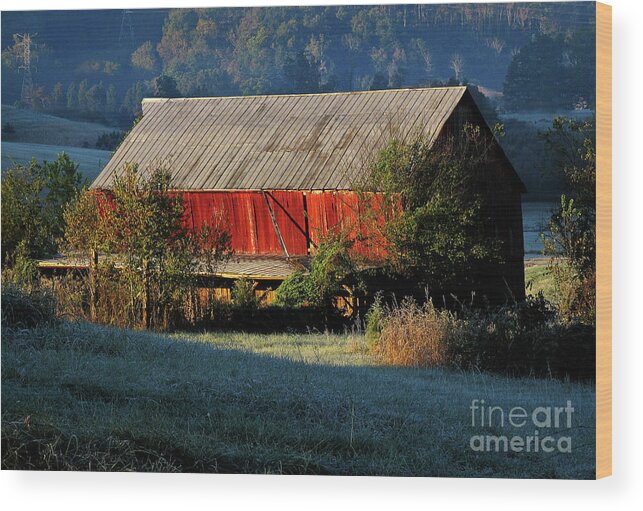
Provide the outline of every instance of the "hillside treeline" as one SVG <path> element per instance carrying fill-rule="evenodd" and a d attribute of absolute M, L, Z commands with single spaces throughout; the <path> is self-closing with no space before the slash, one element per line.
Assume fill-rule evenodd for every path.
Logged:
<path fill-rule="evenodd" d="M 19 101 L 22 81 L 19 52 L 12 37 L 14 33 L 36 33 L 32 50 L 34 83 L 33 108 L 127 126 L 140 112 L 140 101 L 143 96 L 158 95 L 200 96 L 361 90 L 425 85 L 453 81 L 474 83 L 506 94 L 498 106 L 516 110 L 591 107 L 593 83 L 592 46 L 587 40 L 595 25 L 592 4 L 578 3 L 552 4 L 526 3 L 516 4 L 404 5 L 198 9 L 121 11 L 7 12 L 2 21 L 3 71 L 2 75 L 3 103 Z M 563 82 L 566 94 L 559 93 Z"/>

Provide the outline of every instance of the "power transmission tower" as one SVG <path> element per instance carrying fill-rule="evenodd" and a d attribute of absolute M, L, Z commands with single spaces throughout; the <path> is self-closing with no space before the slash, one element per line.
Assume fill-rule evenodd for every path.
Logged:
<path fill-rule="evenodd" d="M 119 45 L 123 45 L 123 41 L 127 36 L 127 31 L 129 34 L 129 47 L 132 48 L 134 43 L 134 31 L 132 19 L 132 15 L 133 11 L 129 10 L 124 10 L 121 22 L 120 30 L 119 35 Z"/>
<path fill-rule="evenodd" d="M 32 39 L 30 34 L 19 34 L 21 54 L 20 55 L 20 64 L 19 69 L 23 70 L 23 79 L 21 91 L 21 103 L 26 106 L 30 107 L 32 106 L 33 92 L 33 83 L 31 71 L 31 51 Z"/>

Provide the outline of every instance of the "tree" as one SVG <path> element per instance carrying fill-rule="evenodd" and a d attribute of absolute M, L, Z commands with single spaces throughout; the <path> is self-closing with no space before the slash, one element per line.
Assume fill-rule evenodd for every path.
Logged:
<path fill-rule="evenodd" d="M 109 194 L 101 195 L 88 190 L 68 208 L 65 215 L 66 225 L 65 237 L 68 250 L 91 254 L 103 249 L 120 263 L 119 272 L 112 278 L 123 279 L 129 292 L 126 302 L 130 326 L 140 325 L 146 328 L 167 326 L 170 316 L 181 306 L 186 291 L 196 287 L 195 276 L 196 271 L 214 272 L 219 263 L 230 255 L 230 237 L 222 216 L 215 215 L 199 229 L 189 229 L 184 220 L 185 209 L 181 195 L 170 191 L 170 175 L 164 168 L 157 168 L 145 175 L 134 165 L 127 165 L 122 174 L 114 180 L 113 187 Z M 96 296 L 99 292 L 94 286 L 97 279 L 90 279 L 90 296 Z M 98 265 L 94 264 L 93 271 L 99 271 Z M 97 260 L 92 254 L 91 260 Z"/>
<path fill-rule="evenodd" d="M 347 33 L 342 36 L 342 44 L 348 49 L 349 69 L 350 69 L 349 76 L 349 90 L 354 90 L 354 71 L 356 66 L 357 58 L 358 53 L 360 49 L 360 39 L 355 34 L 351 33 Z"/>
<path fill-rule="evenodd" d="M 151 41 L 146 41 L 133 52 L 131 56 L 131 62 L 134 67 L 151 72 L 156 70 L 158 64 L 153 45 Z"/>
<path fill-rule="evenodd" d="M 462 75 L 464 66 L 464 61 L 463 57 L 459 54 L 453 54 L 450 61 L 450 66 L 453 70 L 455 74 L 455 78 L 459 83 L 462 79 Z"/>
<path fill-rule="evenodd" d="M 104 111 L 105 105 L 106 96 L 104 87 L 102 81 L 97 84 L 95 84 L 87 90 L 86 97 L 86 106 L 88 111 L 95 112 L 100 112 Z"/>
<path fill-rule="evenodd" d="M 79 111 L 83 111 L 87 110 L 87 93 L 89 88 L 88 81 L 85 79 L 80 82 L 78 89 L 77 98 L 77 104 Z"/>
<path fill-rule="evenodd" d="M 537 110 L 572 109 L 581 100 L 591 107 L 595 101 L 595 34 L 591 32 L 579 31 L 566 38 L 561 35 L 555 36 L 537 35 L 514 56 L 507 70 L 504 86 L 504 99 L 506 108 L 512 110 Z"/>
<path fill-rule="evenodd" d="M 321 78 L 316 61 L 311 58 L 309 59 L 303 51 L 298 53 L 293 57 L 289 57 L 284 66 L 284 74 L 290 85 L 289 91 L 296 93 L 312 93 L 319 92 Z"/>
<path fill-rule="evenodd" d="M 60 110 L 63 106 L 63 86 L 61 82 L 57 82 L 54 86 L 51 95 L 51 105 L 54 110 Z"/>
<path fill-rule="evenodd" d="M 170 76 L 166 75 L 161 75 L 155 79 L 154 85 L 155 87 L 154 95 L 157 97 L 168 98 L 174 98 L 180 96 L 175 79 Z"/>
<path fill-rule="evenodd" d="M 484 171 L 491 146 L 491 139 L 476 126 L 466 124 L 459 135 L 433 142 L 421 137 L 407 144 L 394 139 L 381 151 L 370 167 L 366 181 L 357 185 L 360 190 L 377 192 L 385 198 L 378 211 L 373 208 L 370 215 L 372 231 L 381 231 L 388 246 L 387 266 L 392 274 L 411 278 L 435 291 L 468 285 L 473 290 L 476 283 L 473 270 L 481 264 L 498 262 L 499 254 L 497 245 L 489 234 L 489 230 L 481 213 L 485 201 L 480 191 L 485 178 Z M 382 212 L 392 212 L 381 221 Z"/>
<path fill-rule="evenodd" d="M 487 39 L 486 43 L 489 48 L 495 51 L 497 55 L 501 54 L 504 48 L 506 43 L 501 39 L 498 37 L 493 37 L 488 39 Z"/>
<path fill-rule="evenodd" d="M 2 178 L 2 265 L 13 265 L 16 249 L 20 246 L 27 257 L 36 258 L 54 254 L 58 249 L 59 241 L 63 233 L 63 212 L 66 205 L 76 197 L 85 182 L 76 165 L 69 158 L 65 153 L 61 153 L 55 161 L 38 163 L 34 160 L 27 166 L 19 165 L 7 171 Z"/>
<path fill-rule="evenodd" d="M 342 292 L 351 279 L 354 280 L 357 273 L 357 266 L 350 253 L 353 242 L 342 230 L 335 230 L 328 233 L 319 245 L 310 265 L 310 271 L 306 273 L 299 271 L 295 272 L 280 284 L 276 291 L 277 303 L 283 306 L 292 308 L 306 306 L 324 307 L 328 310 L 332 309 L 334 299 Z"/>
<path fill-rule="evenodd" d="M 596 280 L 596 171 L 595 128 L 594 121 L 577 121 L 569 118 L 562 117 L 554 119 L 552 128 L 545 134 L 545 140 L 554 157 L 554 163 L 564 174 L 567 186 L 567 192 L 561 196 L 559 209 L 553 213 L 543 234 L 544 254 L 552 257 L 550 268 L 553 274 L 561 312 L 566 317 L 577 317 L 590 321 L 595 321 Z"/>
<path fill-rule="evenodd" d="M 74 110 L 77 105 L 77 97 L 76 86 L 74 82 L 71 82 L 67 89 L 66 96 L 66 108 L 69 110 Z"/>
<path fill-rule="evenodd" d="M 145 95 L 149 93 L 149 88 L 147 82 L 139 81 L 134 84 L 133 86 L 128 89 L 123 100 L 122 109 L 129 115 L 139 116 L 142 112 L 142 100 Z"/>
<path fill-rule="evenodd" d="M 427 77 L 430 76 L 433 69 L 433 58 L 431 53 L 422 39 L 418 38 L 411 40 L 411 46 L 418 56 L 420 61 L 421 62 Z"/>
<path fill-rule="evenodd" d="M 106 111 L 109 113 L 113 113 L 117 111 L 118 100 L 116 88 L 114 84 L 110 84 L 107 90 L 106 95 Z"/>

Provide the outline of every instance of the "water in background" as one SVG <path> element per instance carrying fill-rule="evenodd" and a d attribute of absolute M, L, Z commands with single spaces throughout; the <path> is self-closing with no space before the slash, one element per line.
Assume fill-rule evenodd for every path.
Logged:
<path fill-rule="evenodd" d="M 559 205 L 555 202 L 525 202 L 522 204 L 523 220 L 524 246 L 525 250 L 525 259 L 531 259 L 542 256 L 543 244 L 541 238 L 541 234 L 552 212 Z"/>

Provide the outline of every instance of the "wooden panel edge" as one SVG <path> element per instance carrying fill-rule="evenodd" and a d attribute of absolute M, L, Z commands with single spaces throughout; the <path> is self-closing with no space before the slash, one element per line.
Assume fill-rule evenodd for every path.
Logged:
<path fill-rule="evenodd" d="M 612 6 L 596 2 L 596 141 L 597 231 L 596 317 L 596 479 L 612 475 L 612 248 L 611 244 L 612 228 L 612 36 Z"/>

